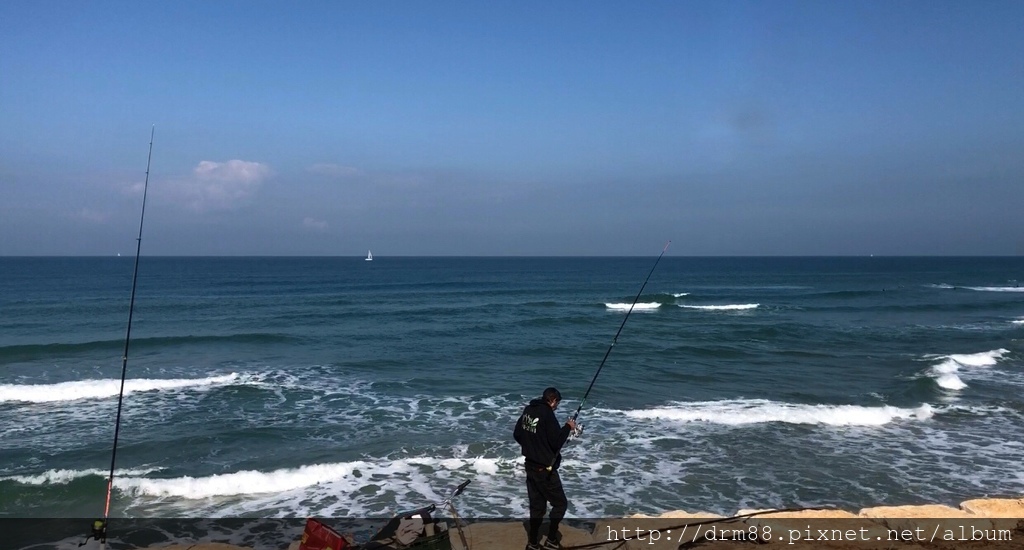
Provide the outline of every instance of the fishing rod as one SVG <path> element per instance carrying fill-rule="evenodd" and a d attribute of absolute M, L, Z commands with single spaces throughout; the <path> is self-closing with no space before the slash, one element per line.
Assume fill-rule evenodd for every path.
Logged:
<path fill-rule="evenodd" d="M 631 313 L 638 301 L 652 274 L 671 243 L 671 240 L 669 240 L 656 260 L 637 294 L 625 315 L 617 331 L 585 393 L 581 400 L 579 406 L 571 418 L 575 422 L 583 407 L 589 394 L 595 383 L 612 350 L 617 343 L 617 339 L 621 333 Z M 582 433 L 582 426 L 578 424 L 573 433 L 574 438 Z"/>
<path fill-rule="evenodd" d="M 116 456 L 121 422 L 131 329 L 136 289 L 147 193 L 155 131 L 155 124 L 151 130 L 151 138 L 149 146 L 142 204 L 133 274 L 124 350 L 122 358 L 122 366 L 111 458 L 109 474 L 107 482 L 106 497 L 103 519 L 94 521 L 90 538 L 96 538 L 100 543 L 101 550 L 105 547 L 106 539 L 106 532 L 111 502 L 113 481 L 115 474 Z M 88 538 L 78 546 L 84 545 L 89 540 Z"/>

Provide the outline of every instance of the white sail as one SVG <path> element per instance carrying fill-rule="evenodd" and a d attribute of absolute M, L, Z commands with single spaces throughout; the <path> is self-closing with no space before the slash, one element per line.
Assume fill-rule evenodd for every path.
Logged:
<path fill-rule="evenodd" d="M 373 261 L 372 252 L 368 250 L 368 254 L 366 258 L 365 257 L 365 261 Z"/>

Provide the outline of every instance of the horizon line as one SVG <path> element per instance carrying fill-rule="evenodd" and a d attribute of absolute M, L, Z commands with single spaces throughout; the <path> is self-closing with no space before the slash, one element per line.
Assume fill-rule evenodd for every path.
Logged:
<path fill-rule="evenodd" d="M 665 257 L 686 258 L 1013 258 L 1024 257 L 1024 254 L 730 254 L 695 254 L 691 255 L 681 254 L 672 255 L 666 254 Z M 381 259 L 444 258 L 623 258 L 644 258 L 656 256 L 656 254 L 643 255 L 639 254 L 577 255 L 544 254 L 536 255 L 522 255 L 512 254 L 506 255 L 484 254 L 479 255 L 463 254 L 410 255 L 374 255 L 374 261 Z M 140 257 L 159 258 L 329 258 L 347 258 L 365 260 L 364 255 L 333 255 L 257 254 L 141 254 Z M 135 258 L 135 254 L 103 254 L 42 254 L 38 255 L 0 255 L 1 258 Z"/>

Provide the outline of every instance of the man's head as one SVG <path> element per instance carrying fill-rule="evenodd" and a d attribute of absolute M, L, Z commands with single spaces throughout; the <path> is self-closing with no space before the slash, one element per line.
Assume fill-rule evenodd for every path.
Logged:
<path fill-rule="evenodd" d="M 547 387 L 544 391 L 542 395 L 542 399 L 552 408 L 552 410 L 556 409 L 558 405 L 561 400 L 561 394 L 556 388 L 552 387 Z"/>

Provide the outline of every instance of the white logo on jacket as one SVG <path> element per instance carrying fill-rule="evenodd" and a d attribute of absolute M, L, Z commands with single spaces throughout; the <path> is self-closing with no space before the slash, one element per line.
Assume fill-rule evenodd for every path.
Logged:
<path fill-rule="evenodd" d="M 522 428 L 526 431 L 532 433 L 536 433 L 539 420 L 539 417 L 535 418 L 528 415 L 525 412 L 522 416 Z"/>

